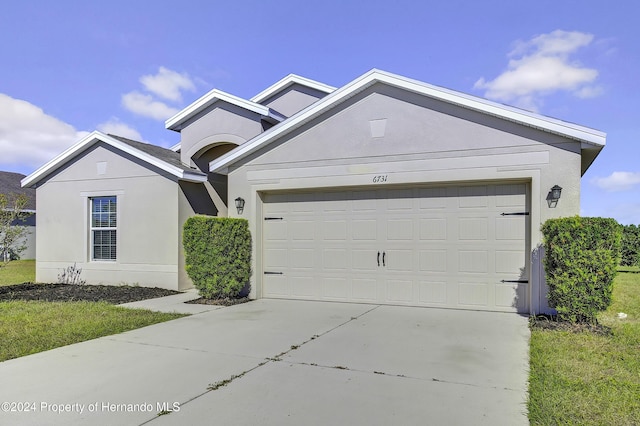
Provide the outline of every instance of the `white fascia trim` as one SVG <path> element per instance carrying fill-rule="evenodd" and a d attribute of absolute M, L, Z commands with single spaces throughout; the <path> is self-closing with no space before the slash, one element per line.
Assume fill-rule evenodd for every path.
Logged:
<path fill-rule="evenodd" d="M 240 98 L 217 89 L 214 89 L 209 92 L 170 118 L 165 123 L 165 127 L 170 130 L 178 130 L 180 125 L 218 100 L 232 104 L 260 115 L 274 120 L 278 122 L 282 121 L 285 117 L 260 104 Z"/>
<path fill-rule="evenodd" d="M 272 96 L 289 86 L 296 83 L 313 89 L 327 93 L 331 93 L 337 89 L 335 87 L 303 77 L 294 74 L 290 74 L 274 84 L 261 92 L 250 99 L 253 102 L 259 103 Z"/>
<path fill-rule="evenodd" d="M 442 88 L 379 70 L 373 69 L 291 117 L 279 126 L 275 127 L 213 161 L 208 165 L 211 172 L 224 173 L 228 172 L 228 166 L 272 141 L 279 136 L 302 125 L 342 101 L 379 82 L 438 99 L 467 108 L 564 136 L 599 147 L 604 147 L 606 140 L 606 134 L 596 130 L 507 106 L 451 90 Z"/>
<path fill-rule="evenodd" d="M 170 150 L 176 152 L 180 150 L 181 148 L 181 142 L 178 142 L 178 143 L 174 145 L 169 148 Z"/>
<path fill-rule="evenodd" d="M 41 179 L 76 156 L 92 146 L 96 143 L 103 142 L 131 155 L 147 163 L 155 166 L 180 179 L 198 182 L 204 182 L 207 180 L 206 176 L 186 171 L 145 153 L 98 131 L 94 131 L 37 170 L 33 173 L 21 180 L 22 187 L 28 187 L 34 185 Z"/>

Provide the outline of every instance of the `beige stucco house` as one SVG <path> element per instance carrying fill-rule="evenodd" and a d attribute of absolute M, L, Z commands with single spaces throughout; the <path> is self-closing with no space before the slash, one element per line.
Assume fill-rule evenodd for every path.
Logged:
<path fill-rule="evenodd" d="M 169 150 L 96 131 L 22 181 L 24 186 L 37 188 L 37 281 L 53 281 L 61 269 L 76 262 L 89 283 L 152 285 L 180 290 L 193 286 L 184 272 L 181 233 L 183 222 L 194 213 L 247 218 L 254 240 L 251 297 L 304 299 L 537 313 L 548 310 L 540 257 L 541 225 L 547 218 L 579 215 L 580 179 L 605 144 L 605 133 L 377 70 L 372 70 L 339 89 L 291 74 L 247 101 L 215 89 L 166 121 L 166 128 L 181 133 L 181 143 Z M 560 199 L 552 196 L 552 187 L 562 187 Z"/>

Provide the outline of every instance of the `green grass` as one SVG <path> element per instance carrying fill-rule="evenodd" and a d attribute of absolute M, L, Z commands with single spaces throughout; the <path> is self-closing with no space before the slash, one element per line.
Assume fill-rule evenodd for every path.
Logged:
<path fill-rule="evenodd" d="M 530 352 L 529 415 L 530 423 L 536 425 L 640 425 L 640 273 L 620 272 L 615 280 L 612 306 L 599 316 L 600 323 L 611 328 L 611 335 L 596 334 L 591 332 L 571 332 L 567 331 L 532 329 Z M 622 320 L 617 318 L 617 312 L 625 312 L 629 318 Z"/>
<path fill-rule="evenodd" d="M 35 282 L 35 260 L 16 260 L 8 263 L 4 266 L 0 266 L 0 286 L 15 284 L 19 284 L 27 282 Z"/>
<path fill-rule="evenodd" d="M 51 302 L 29 301 L 0 302 L 0 361 L 11 359 L 71 344 L 118 333 L 181 317 L 186 315 L 152 312 L 147 310 L 131 309 L 114 306 L 104 302 Z"/>

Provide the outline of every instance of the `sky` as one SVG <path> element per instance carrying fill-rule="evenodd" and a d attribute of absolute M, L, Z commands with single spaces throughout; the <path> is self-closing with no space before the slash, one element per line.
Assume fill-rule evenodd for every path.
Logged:
<path fill-rule="evenodd" d="M 581 189 L 581 215 L 611 217 L 624 224 L 640 224 L 640 29 L 637 2 L 630 0 L 538 0 L 430 1 L 328 0 L 312 2 L 298 0 L 120 1 L 21 0 L 3 3 L 0 24 L 0 170 L 30 174 L 94 129 L 167 147 L 179 143 L 179 133 L 164 129 L 165 120 L 213 88 L 248 99 L 290 73 L 339 87 L 375 68 L 513 106 L 606 132 L 606 147 L 583 177 Z"/>

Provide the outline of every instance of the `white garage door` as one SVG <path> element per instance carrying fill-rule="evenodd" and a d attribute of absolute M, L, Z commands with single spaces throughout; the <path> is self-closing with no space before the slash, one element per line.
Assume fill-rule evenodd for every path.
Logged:
<path fill-rule="evenodd" d="M 263 254 L 263 296 L 269 298 L 288 298 L 488 310 L 525 312 L 528 306 L 528 275 L 526 270 L 527 188 L 525 183 L 356 191 L 264 194 Z"/>

